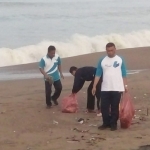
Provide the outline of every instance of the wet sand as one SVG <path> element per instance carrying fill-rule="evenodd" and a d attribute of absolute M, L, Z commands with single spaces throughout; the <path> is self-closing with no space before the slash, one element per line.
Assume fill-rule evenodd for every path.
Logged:
<path fill-rule="evenodd" d="M 128 70 L 139 70 L 148 69 L 135 74 L 128 75 L 128 81 L 129 89 L 133 99 L 136 109 L 140 109 L 142 111 L 136 111 L 136 115 L 140 117 L 133 120 L 133 124 L 130 128 L 125 130 L 120 128 L 114 132 L 107 130 L 99 131 L 96 126 L 102 123 L 101 117 L 97 117 L 96 114 L 88 114 L 84 112 L 86 107 L 86 92 L 88 81 L 78 94 L 79 110 L 76 114 L 67 114 L 61 113 L 61 101 L 64 96 L 70 94 L 72 87 L 73 77 L 66 77 L 62 80 L 63 86 L 63 90 L 60 98 L 59 99 L 59 106 L 55 106 L 51 109 L 46 109 L 45 106 L 44 83 L 42 78 L 37 78 L 22 80 L 18 80 L 0 81 L 0 150 L 57 150 L 61 149 L 68 150 L 110 150 L 125 150 L 136 149 L 140 146 L 150 144 L 150 132 L 149 128 L 150 120 L 149 114 L 147 117 L 147 108 L 150 108 L 150 92 L 149 88 L 150 82 L 150 58 L 149 60 L 150 52 L 150 48 L 137 48 L 133 49 L 129 49 L 116 51 L 119 55 L 123 56 L 126 61 Z M 87 65 L 94 66 L 97 64 L 99 57 L 103 56 L 105 52 L 100 53 L 90 54 L 73 57 L 63 59 L 63 71 L 66 72 L 71 65 L 75 65 L 79 67 Z M 0 71 L 4 73 L 8 71 L 17 72 L 34 72 L 38 73 L 37 64 L 36 62 L 31 64 L 14 66 L 1 68 Z M 80 124 L 77 122 L 77 118 L 89 119 L 84 124 Z M 74 130 L 74 128 L 78 128 L 80 130 L 86 132 L 81 132 Z M 58 122 L 58 124 L 54 124 L 54 120 Z M 93 136 L 95 140 L 92 140 Z M 95 126 L 90 126 L 92 124 Z"/>

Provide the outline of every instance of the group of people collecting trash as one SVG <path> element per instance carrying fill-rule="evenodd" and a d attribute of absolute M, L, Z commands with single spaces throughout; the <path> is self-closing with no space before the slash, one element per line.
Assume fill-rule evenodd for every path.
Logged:
<path fill-rule="evenodd" d="M 107 43 L 106 46 L 106 51 L 107 55 L 99 59 L 97 67 L 87 66 L 79 68 L 75 66 L 70 67 L 69 71 L 74 77 L 74 81 L 72 91 L 73 96 L 80 91 L 86 81 L 90 81 L 87 91 L 87 111 L 90 113 L 94 112 L 95 102 L 95 96 L 97 100 L 97 104 L 98 114 L 102 114 L 102 118 L 103 122 L 101 126 L 98 127 L 98 129 L 103 130 L 108 128 L 112 131 L 117 130 L 117 122 L 119 118 L 119 106 L 122 95 L 128 91 L 126 66 L 123 58 L 116 54 L 116 47 L 114 43 Z M 39 67 L 40 71 L 44 76 L 45 86 L 45 91 L 47 108 L 51 108 L 52 102 L 56 105 L 58 105 L 58 99 L 60 95 L 62 90 L 62 86 L 60 78 L 64 78 L 61 67 L 61 60 L 58 54 L 56 54 L 56 48 L 53 46 L 49 46 L 48 49 L 47 55 L 42 58 L 39 63 Z M 54 86 L 55 90 L 52 96 L 52 85 Z"/>

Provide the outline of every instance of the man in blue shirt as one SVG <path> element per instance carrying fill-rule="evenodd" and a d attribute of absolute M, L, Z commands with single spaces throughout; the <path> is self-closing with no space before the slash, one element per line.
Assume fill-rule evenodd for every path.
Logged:
<path fill-rule="evenodd" d="M 63 79 L 64 78 L 62 73 L 61 66 L 61 60 L 58 54 L 54 53 L 56 52 L 56 48 L 53 46 L 49 46 L 47 55 L 42 58 L 39 63 L 39 68 L 40 72 L 44 75 L 45 85 L 46 100 L 47 108 L 50 108 L 52 105 L 51 100 L 53 101 L 55 105 L 58 105 L 57 99 L 58 99 L 61 93 L 62 89 L 62 85 L 60 79 L 60 75 Z M 52 90 L 52 84 L 54 85 L 55 91 L 53 95 L 54 96 L 51 96 Z"/>

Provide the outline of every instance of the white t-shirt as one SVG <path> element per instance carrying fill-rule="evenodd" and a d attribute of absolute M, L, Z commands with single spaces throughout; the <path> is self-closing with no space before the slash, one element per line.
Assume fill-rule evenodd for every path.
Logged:
<path fill-rule="evenodd" d="M 53 78 L 54 81 L 56 81 L 60 79 L 60 77 L 58 69 L 58 65 L 61 65 L 61 60 L 58 54 L 54 54 L 56 55 L 52 58 L 51 58 L 47 55 L 42 58 L 39 63 L 39 68 L 43 68 L 46 73 Z"/>
<path fill-rule="evenodd" d="M 126 69 L 125 64 L 122 58 L 117 55 L 115 57 L 111 58 L 107 56 L 103 58 L 101 58 L 98 64 L 97 69 L 96 76 L 103 76 L 102 86 L 101 87 L 101 91 L 122 91 L 126 90 L 124 88 L 123 77 L 126 77 Z"/>

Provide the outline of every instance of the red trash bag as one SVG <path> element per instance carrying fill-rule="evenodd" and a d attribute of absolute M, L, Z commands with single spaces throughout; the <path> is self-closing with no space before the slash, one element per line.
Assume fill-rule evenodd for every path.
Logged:
<path fill-rule="evenodd" d="M 78 104 L 77 99 L 75 94 L 70 94 L 72 95 L 63 98 L 62 103 L 62 112 L 65 113 L 73 113 L 77 112 L 78 108 Z"/>
<path fill-rule="evenodd" d="M 130 93 L 124 93 L 123 96 L 122 100 L 120 104 L 120 120 L 121 128 L 124 128 L 125 129 L 130 127 L 131 123 L 135 113 L 135 111 L 131 98 L 132 97 L 128 94 Z"/>

